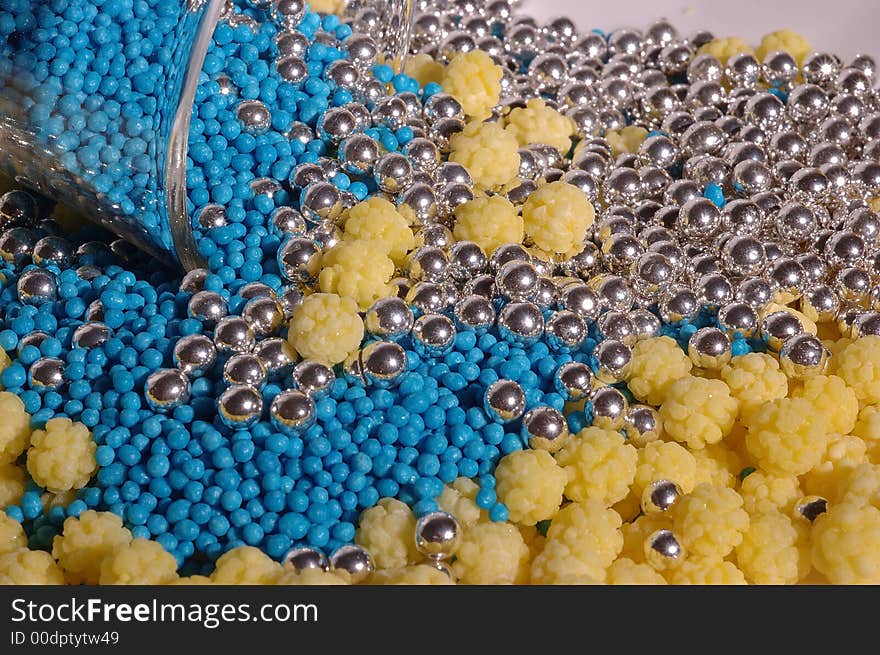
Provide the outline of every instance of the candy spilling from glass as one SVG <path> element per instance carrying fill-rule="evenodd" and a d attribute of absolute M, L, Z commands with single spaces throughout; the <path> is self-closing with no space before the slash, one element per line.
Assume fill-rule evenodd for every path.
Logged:
<path fill-rule="evenodd" d="M 880 163 L 880 100 L 871 56 L 842 61 L 787 29 L 767 34 L 757 46 L 704 32 L 683 36 L 665 20 L 637 29 L 582 32 L 565 17 L 540 25 L 508 0 L 415 3 L 363 3 L 250 0 L 177 3 L 169 0 L 9 0 L 0 14 L 0 169 L 12 179 L 0 206 L 0 584 L 880 584 Z"/>

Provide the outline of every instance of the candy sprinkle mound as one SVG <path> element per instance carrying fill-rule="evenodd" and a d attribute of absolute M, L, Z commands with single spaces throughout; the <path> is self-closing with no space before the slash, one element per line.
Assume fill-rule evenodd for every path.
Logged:
<path fill-rule="evenodd" d="M 386 62 L 374 13 L 345 14 L 344 3 L 236 0 L 223 9 L 195 87 L 186 160 L 186 206 L 201 267 L 182 274 L 35 192 L 4 182 L 0 205 L 0 554 L 0 583 L 19 584 L 880 584 L 880 195 L 880 105 L 874 60 L 865 54 L 845 62 L 789 30 L 772 31 L 754 45 L 729 35 L 682 35 L 665 20 L 637 29 L 581 32 L 565 17 L 540 25 L 508 3 L 421 3 L 402 73 Z M 39 4 L 10 0 L 10 14 L 0 14 L 0 95 L 34 131 L 35 151 L 118 217 L 102 222 L 176 259 L 159 183 L 172 108 L 165 83 L 180 71 L 180 5 L 162 0 Z M 6 175 L 39 181 L 38 163 L 0 155 Z"/>

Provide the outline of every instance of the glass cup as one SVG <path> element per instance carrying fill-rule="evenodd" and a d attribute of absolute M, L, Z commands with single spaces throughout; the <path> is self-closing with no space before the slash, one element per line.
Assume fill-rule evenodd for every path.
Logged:
<path fill-rule="evenodd" d="M 187 207 L 186 167 L 189 129 L 198 79 L 215 26 L 233 15 L 230 0 L 143 0 L 132 5 L 112 0 L 85 2 L 78 0 L 3 0 L 0 10 L 0 172 L 68 206 L 167 264 L 189 270 L 203 266 Z M 400 65 L 409 43 L 411 0 L 350 1 L 345 16 L 359 24 L 368 23 L 383 53 Z"/>

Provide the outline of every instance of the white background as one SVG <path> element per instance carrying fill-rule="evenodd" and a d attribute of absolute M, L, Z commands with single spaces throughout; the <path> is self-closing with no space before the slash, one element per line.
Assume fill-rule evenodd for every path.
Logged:
<path fill-rule="evenodd" d="M 523 0 L 522 11 L 542 19 L 563 15 L 572 18 L 583 32 L 598 27 L 606 32 L 619 27 L 643 28 L 659 17 L 665 17 L 685 35 L 699 28 L 709 29 L 717 36 L 740 36 L 755 46 L 759 43 L 762 34 L 782 28 L 790 28 L 806 36 L 815 49 L 833 52 L 847 59 L 858 53 L 866 53 L 880 59 L 880 0 L 597 0 Z"/>

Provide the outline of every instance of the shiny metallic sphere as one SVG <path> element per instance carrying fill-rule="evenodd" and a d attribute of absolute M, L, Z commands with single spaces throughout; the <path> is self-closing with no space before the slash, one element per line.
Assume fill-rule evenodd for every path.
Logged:
<path fill-rule="evenodd" d="M 64 376 L 65 366 L 64 362 L 60 359 L 52 357 L 41 357 L 32 363 L 28 370 L 28 384 L 31 389 L 37 391 L 53 391 L 63 386 L 66 380 Z"/>
<path fill-rule="evenodd" d="M 376 141 L 366 134 L 354 134 L 344 139 L 339 145 L 338 154 L 343 170 L 350 175 L 359 177 L 369 175 L 373 172 L 373 167 L 379 156 L 379 147 Z"/>
<path fill-rule="evenodd" d="M 295 571 L 301 571 L 309 569 L 319 569 L 323 571 L 329 571 L 330 567 L 329 559 L 320 551 L 314 548 L 308 547 L 293 548 L 285 554 L 282 562 L 285 566 L 289 564 Z"/>
<path fill-rule="evenodd" d="M 459 241 L 451 246 L 449 257 L 450 273 L 455 281 L 464 282 L 485 271 L 488 265 L 488 260 L 483 250 L 475 243 L 468 241 Z"/>
<path fill-rule="evenodd" d="M 279 270 L 285 279 L 291 281 L 306 281 L 316 276 L 319 270 L 321 252 L 319 247 L 310 239 L 303 237 L 293 237 L 286 240 L 278 251 L 277 260 Z"/>
<path fill-rule="evenodd" d="M 453 348 L 456 332 L 455 327 L 451 319 L 441 314 L 434 314 L 428 313 L 420 316 L 415 320 L 411 333 L 413 347 L 420 356 L 436 357 L 447 353 Z"/>
<path fill-rule="evenodd" d="M 361 373 L 368 385 L 383 388 L 389 388 L 399 382 L 401 375 L 407 371 L 407 360 L 406 353 L 402 347 L 393 341 L 375 341 L 363 347 L 359 353 Z"/>
<path fill-rule="evenodd" d="M 284 309 L 279 301 L 272 297 L 263 296 L 250 299 L 244 306 L 241 313 L 242 318 L 249 324 L 258 338 L 274 335 L 283 325 L 285 317 Z"/>
<path fill-rule="evenodd" d="M 598 363 L 598 368 L 595 374 L 596 379 L 607 384 L 612 384 L 622 381 L 628 373 L 632 359 L 631 349 L 624 343 L 615 339 L 605 339 L 598 344 L 594 353 Z"/>
<path fill-rule="evenodd" d="M 314 401 L 309 395 L 298 389 L 285 389 L 275 396 L 269 408 L 269 417 L 272 427 L 277 431 L 287 436 L 299 436 L 306 432 L 316 422 L 316 414 Z"/>
<path fill-rule="evenodd" d="M 172 353 L 174 365 L 187 376 L 195 378 L 206 374 L 211 370 L 217 358 L 217 352 L 212 340 L 203 334 L 193 334 L 181 337 L 175 345 Z"/>
<path fill-rule="evenodd" d="M 542 312 L 538 306 L 530 302 L 510 302 L 501 309 L 498 315 L 497 321 L 499 336 L 504 340 L 514 344 L 527 345 L 534 343 L 541 337 L 544 331 L 544 320 Z"/>
<path fill-rule="evenodd" d="M 300 210 L 306 219 L 316 223 L 335 220 L 342 214 L 343 206 L 339 189 L 330 182 L 322 181 L 314 181 L 304 187 L 300 196 Z"/>
<path fill-rule="evenodd" d="M 71 340 L 71 347 L 76 348 L 90 349 L 102 345 L 110 338 L 112 333 L 108 327 L 100 322 L 88 322 L 77 327 L 74 331 Z"/>
<path fill-rule="evenodd" d="M 188 317 L 199 321 L 204 325 L 209 328 L 216 326 L 220 320 L 226 316 L 228 312 L 227 304 L 223 297 L 218 293 L 213 291 L 204 290 L 198 292 L 191 297 L 187 306 L 187 311 Z"/>
<path fill-rule="evenodd" d="M 157 412 L 167 413 L 188 402 L 190 395 L 190 384 L 183 372 L 177 369 L 159 369 L 150 375 L 145 382 L 144 391 L 144 398 L 149 408 Z"/>
<path fill-rule="evenodd" d="M 452 514 L 442 511 L 433 511 L 422 516 L 416 521 L 415 536 L 415 544 L 418 552 L 434 561 L 441 561 L 454 556 L 461 542 L 462 528 L 458 521 Z"/>
<path fill-rule="evenodd" d="M 260 392 L 251 386 L 241 384 L 228 387 L 217 399 L 218 418 L 223 425 L 232 430 L 242 430 L 251 427 L 261 418 L 263 407 L 263 401 Z"/>
<path fill-rule="evenodd" d="M 518 383 L 510 380 L 501 379 L 492 383 L 486 391 L 484 398 L 484 409 L 492 421 L 503 423 L 507 423 L 522 417 L 525 410 L 525 393 Z"/>
<path fill-rule="evenodd" d="M 562 310 L 553 313 L 546 322 L 545 329 L 547 345 L 552 350 L 556 352 L 570 352 L 578 350 L 582 347 L 588 336 L 588 328 L 586 323 L 580 315 L 567 310 Z"/>
<path fill-rule="evenodd" d="M 590 398 L 593 415 L 593 425 L 605 429 L 615 431 L 620 430 L 624 425 L 629 406 L 627 400 L 619 390 L 610 386 L 604 386 L 595 390 Z"/>
<path fill-rule="evenodd" d="M 271 124 L 271 115 L 267 106 L 259 100 L 246 100 L 239 103 L 236 109 L 236 115 L 246 133 L 257 135 L 265 133 L 269 128 Z"/>
<path fill-rule="evenodd" d="M 652 533 L 646 540 L 644 546 L 645 557 L 650 565 L 657 570 L 664 570 L 672 568 L 685 558 L 685 552 L 683 546 L 671 531 L 667 529 L 661 529 Z"/>
<path fill-rule="evenodd" d="M 237 385 L 247 385 L 260 390 L 265 383 L 268 373 L 266 368 L 261 359 L 252 353 L 240 353 L 230 357 L 223 366 L 223 383 L 230 386 Z"/>
<path fill-rule="evenodd" d="M 593 392 L 592 372 L 588 366 L 579 362 L 567 362 L 560 367 L 554 375 L 554 389 L 568 401 L 576 401 L 590 398 Z"/>
<path fill-rule="evenodd" d="M 292 372 L 296 358 L 296 353 L 287 340 L 279 337 L 272 337 L 260 340 L 253 349 L 253 353 L 265 367 L 267 379 L 271 381 L 279 381 Z"/>
<path fill-rule="evenodd" d="M 456 324 L 460 330 L 474 331 L 480 334 L 484 333 L 495 324 L 496 312 L 491 300 L 483 295 L 472 294 L 464 297 L 455 305 L 454 314 Z"/>
<path fill-rule="evenodd" d="M 573 312 L 582 318 L 587 321 L 594 320 L 598 317 L 600 310 L 600 301 L 599 296 L 595 291 L 585 284 L 572 284 L 562 289 L 560 293 L 560 308 Z"/>
<path fill-rule="evenodd" d="M 649 515 L 663 514 L 671 508 L 683 494 L 681 489 L 676 482 L 669 480 L 656 480 L 647 485 L 643 491 L 641 499 L 641 503 L 642 511 Z"/>
<path fill-rule="evenodd" d="M 356 584 L 366 581 L 375 569 L 375 565 L 372 556 L 362 547 L 353 544 L 350 544 L 339 547 L 330 557 L 330 562 L 331 570 L 344 571 L 348 574 L 352 584 Z"/>
<path fill-rule="evenodd" d="M 718 322 L 720 327 L 725 333 L 729 339 L 740 338 L 748 339 L 756 334 L 758 327 L 758 316 L 754 309 L 746 303 L 735 301 L 722 306 L 718 311 Z"/>
<path fill-rule="evenodd" d="M 227 316 L 219 320 L 214 330 L 213 342 L 219 356 L 223 356 L 231 354 L 249 352 L 253 349 L 256 342 L 256 337 L 252 328 L 243 318 L 236 316 Z"/>
<path fill-rule="evenodd" d="M 74 253 L 71 244 L 67 240 L 57 236 L 47 236 L 40 239 L 34 244 L 32 252 L 32 258 L 35 265 L 42 266 L 55 265 L 61 270 L 69 268 L 73 260 Z"/>
<path fill-rule="evenodd" d="M 690 289 L 684 286 L 675 286 L 662 298 L 658 308 L 661 318 L 666 322 L 678 322 L 686 319 L 691 320 L 695 318 L 700 308 L 700 304 L 697 295 Z"/>
<path fill-rule="evenodd" d="M 688 344 L 688 355 L 695 367 L 713 370 L 718 370 L 731 360 L 731 343 L 727 333 L 715 327 L 704 327 L 691 335 Z"/>
<path fill-rule="evenodd" d="M 272 227 L 280 233 L 282 237 L 291 236 L 300 236 L 306 233 L 308 229 L 305 219 L 300 212 L 290 207 L 279 207 L 272 213 L 271 222 Z"/>
<path fill-rule="evenodd" d="M 50 302 L 54 302 L 57 298 L 57 280 L 55 275 L 52 271 L 44 269 L 30 269 L 22 274 L 19 278 L 16 285 L 18 298 L 20 302 L 26 305 L 39 306 Z"/>
<path fill-rule="evenodd" d="M 365 315 L 364 322 L 366 331 L 371 335 L 387 340 L 396 341 L 406 336 L 413 327 L 414 319 L 413 312 L 403 299 L 391 297 L 378 300 L 368 309 Z"/>
<path fill-rule="evenodd" d="M 548 406 L 539 406 L 527 412 L 523 417 L 523 424 L 522 431 L 524 439 L 532 449 L 545 450 L 551 453 L 556 452 L 562 448 L 570 437 L 567 421 L 560 411 Z"/>
<path fill-rule="evenodd" d="M 660 438 L 662 424 L 658 411 L 649 406 L 639 404 L 629 405 L 626 412 L 622 428 L 628 442 L 638 447 L 643 447 L 648 443 L 655 441 Z"/>
<path fill-rule="evenodd" d="M 771 313 L 765 316 L 761 324 L 760 331 L 762 337 L 766 342 L 768 350 L 775 352 L 780 352 L 783 344 L 788 338 L 802 333 L 804 329 L 800 321 L 791 313 L 786 311 L 780 310 Z"/>
<path fill-rule="evenodd" d="M 826 369 L 828 358 L 830 354 L 827 349 L 817 337 L 811 334 L 802 332 L 789 337 L 783 341 L 779 354 L 780 366 L 789 378 L 796 379 L 803 379 L 824 373 Z"/>
<path fill-rule="evenodd" d="M 389 193 L 399 193 L 411 184 L 413 172 L 412 165 L 407 157 L 401 153 L 391 152 L 381 156 L 374 166 L 374 178 L 376 183 L 382 191 Z"/>
<path fill-rule="evenodd" d="M 806 289 L 800 300 L 800 309 L 809 319 L 819 322 L 826 322 L 834 320 L 838 315 L 841 305 L 840 299 L 835 291 L 830 287 L 824 284 L 816 284 Z"/>
<path fill-rule="evenodd" d="M 407 261 L 407 272 L 409 279 L 415 282 L 427 281 L 437 283 L 444 283 L 449 275 L 449 262 L 445 252 L 440 248 L 432 246 L 422 246 L 411 254 Z"/>
<path fill-rule="evenodd" d="M 522 301 L 533 299 L 537 289 L 539 277 L 534 265 L 530 262 L 519 260 L 512 260 L 502 265 L 496 276 L 496 290 L 505 300 Z"/>

